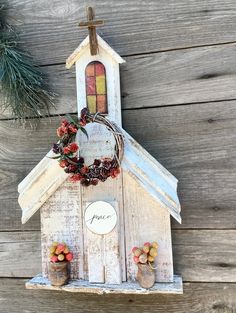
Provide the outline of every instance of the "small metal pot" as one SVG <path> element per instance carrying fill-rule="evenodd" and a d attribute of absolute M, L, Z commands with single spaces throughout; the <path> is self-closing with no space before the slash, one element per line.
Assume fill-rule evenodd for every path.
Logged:
<path fill-rule="evenodd" d="M 137 276 L 136 278 L 142 288 L 146 288 L 146 289 L 150 288 L 154 285 L 155 281 L 155 271 L 151 268 L 149 264 L 141 264 L 139 263 L 137 264 L 138 268 Z"/>
<path fill-rule="evenodd" d="M 51 285 L 56 286 L 61 286 L 67 283 L 69 279 L 69 263 L 68 261 L 65 261 L 61 262 L 50 262 L 49 265 L 49 280 L 51 281 Z"/>

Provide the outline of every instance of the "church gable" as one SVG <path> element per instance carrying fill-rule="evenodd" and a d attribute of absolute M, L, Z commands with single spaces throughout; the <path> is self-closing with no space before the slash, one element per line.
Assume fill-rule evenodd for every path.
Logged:
<path fill-rule="evenodd" d="M 145 190 L 174 217 L 177 221 L 181 222 L 180 211 L 180 206 L 177 194 L 177 179 L 163 167 L 124 130 L 123 131 L 125 142 L 124 157 L 121 165 L 129 174 L 135 178 L 138 183 L 142 185 Z M 69 176 L 59 166 L 57 161 L 50 158 L 53 154 L 51 150 L 45 157 L 20 184 L 18 188 L 19 194 L 19 203 L 22 209 L 22 222 L 25 223 L 43 204 Z"/>
<path fill-rule="evenodd" d="M 73 52 L 67 59 L 66 62 L 66 68 L 69 69 L 74 65 L 77 60 L 79 60 L 84 53 L 89 50 L 89 36 L 87 36 L 82 42 Z M 118 54 L 97 34 L 98 48 L 98 49 L 102 49 L 118 64 L 125 63 L 125 60 Z"/>

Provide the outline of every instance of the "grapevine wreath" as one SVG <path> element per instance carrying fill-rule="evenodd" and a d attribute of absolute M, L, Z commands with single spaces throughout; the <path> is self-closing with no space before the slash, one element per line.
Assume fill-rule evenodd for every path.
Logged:
<path fill-rule="evenodd" d="M 57 130 L 57 134 L 59 138 L 59 142 L 53 145 L 53 152 L 58 155 L 53 159 L 58 159 L 59 164 L 70 177 L 72 182 L 80 181 L 83 186 L 97 185 L 99 181 L 103 182 L 107 180 L 108 176 L 114 178 L 118 176 L 120 172 L 120 165 L 123 155 L 123 146 L 124 148 L 123 136 L 117 125 L 110 121 L 103 115 L 99 113 L 91 114 L 86 108 L 82 109 L 80 118 L 76 118 L 69 116 L 61 122 L 61 126 Z M 79 147 L 75 141 L 76 135 L 78 131 L 82 131 L 88 138 L 88 136 L 84 126 L 90 123 L 98 123 L 104 125 L 113 134 L 115 141 L 114 154 L 113 158 L 95 159 L 92 165 L 86 165 L 83 157 L 78 155 Z"/>

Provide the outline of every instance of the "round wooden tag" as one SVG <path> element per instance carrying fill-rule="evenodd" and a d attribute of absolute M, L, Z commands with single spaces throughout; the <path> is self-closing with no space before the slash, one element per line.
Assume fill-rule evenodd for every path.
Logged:
<path fill-rule="evenodd" d="M 102 235 L 107 234 L 113 230 L 117 223 L 117 215 L 116 211 L 112 205 L 111 204 L 104 201 L 97 201 L 92 203 L 86 208 L 85 213 L 85 222 L 88 229 L 94 233 Z"/>

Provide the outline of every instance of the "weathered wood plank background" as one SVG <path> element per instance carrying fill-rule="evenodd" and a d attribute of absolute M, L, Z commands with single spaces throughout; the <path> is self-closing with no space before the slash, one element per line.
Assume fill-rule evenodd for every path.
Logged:
<path fill-rule="evenodd" d="M 10 0 L 12 21 L 21 29 L 22 45 L 31 52 L 48 75 L 53 89 L 59 94 L 56 109 L 51 111 L 52 118 L 42 119 L 36 131 L 29 128 L 24 129 L 18 126 L 9 112 L 1 112 L 0 120 L 0 313 L 34 313 L 66 311 L 71 312 L 151 312 L 204 312 L 231 313 L 236 312 L 236 196 L 236 2 L 231 0 L 190 0 L 135 0 L 106 1 L 58 0 Z M 66 70 L 64 64 L 67 57 L 86 35 L 86 31 L 77 29 L 77 22 L 84 19 L 86 5 L 94 5 L 98 18 L 105 19 L 106 23 L 98 32 L 128 61 L 121 68 L 123 123 L 125 129 L 180 180 L 179 190 L 182 206 L 183 225 L 172 222 L 175 271 L 182 274 L 185 282 L 183 296 L 92 296 L 42 291 L 30 291 L 24 289 L 25 278 L 33 276 L 40 271 L 39 213 L 22 227 L 20 219 L 21 212 L 17 202 L 17 185 L 45 154 L 56 139 L 55 131 L 60 119 L 57 114 L 76 113 L 75 72 Z"/>

